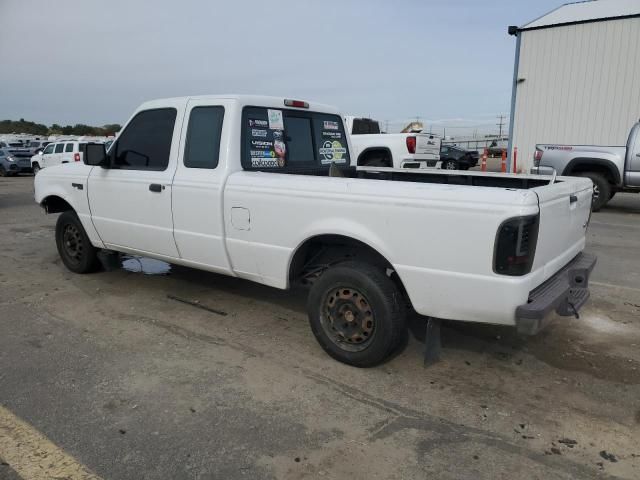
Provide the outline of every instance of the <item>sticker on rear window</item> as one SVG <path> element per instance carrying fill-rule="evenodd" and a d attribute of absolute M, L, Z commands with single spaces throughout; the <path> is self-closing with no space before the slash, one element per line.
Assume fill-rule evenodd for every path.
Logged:
<path fill-rule="evenodd" d="M 268 122 L 267 120 L 259 119 L 249 119 L 249 126 L 252 127 L 256 127 L 267 128 L 268 126 Z"/>
<path fill-rule="evenodd" d="M 277 159 L 271 158 L 251 157 L 251 167 L 256 168 L 280 168 L 284 167 L 284 159 L 278 158 Z"/>
<path fill-rule="evenodd" d="M 283 114 L 281 110 L 268 109 L 268 125 L 269 129 L 278 130 L 284 130 Z"/>
<path fill-rule="evenodd" d="M 342 139 L 342 133 L 337 131 L 322 131 L 322 138 L 338 139 Z"/>
<path fill-rule="evenodd" d="M 346 155 L 346 150 L 340 142 L 336 140 L 332 141 L 328 140 L 323 142 L 323 144 L 319 151 L 321 158 L 321 164 L 328 164 L 333 162 L 338 163 L 346 163 L 346 158 L 343 157 Z"/>
<path fill-rule="evenodd" d="M 266 137 L 267 135 L 267 130 L 253 128 L 252 130 L 251 128 L 251 133 L 252 137 Z"/>
<path fill-rule="evenodd" d="M 326 130 L 339 130 L 339 123 L 336 121 L 329 121 L 325 120 L 323 123 L 323 128 Z"/>

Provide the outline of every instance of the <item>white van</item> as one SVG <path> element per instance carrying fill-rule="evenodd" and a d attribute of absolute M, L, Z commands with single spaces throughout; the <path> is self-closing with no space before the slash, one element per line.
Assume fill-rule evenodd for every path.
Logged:
<path fill-rule="evenodd" d="M 86 147 L 87 141 L 62 141 L 51 143 L 41 152 L 35 155 L 31 159 L 31 165 L 35 175 L 41 169 L 48 167 L 65 163 L 82 162 Z"/>

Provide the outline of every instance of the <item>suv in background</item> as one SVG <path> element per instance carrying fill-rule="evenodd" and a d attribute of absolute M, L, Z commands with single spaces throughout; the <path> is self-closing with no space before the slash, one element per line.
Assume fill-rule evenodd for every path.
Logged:
<path fill-rule="evenodd" d="M 442 162 L 441 169 L 460 170 L 467 170 L 470 168 L 475 167 L 478 163 L 479 156 L 477 151 L 471 150 L 466 150 L 460 147 L 452 145 L 442 145 L 440 151 L 440 158 Z"/>
<path fill-rule="evenodd" d="M 35 174 L 41 169 L 66 163 L 79 162 L 83 161 L 85 151 L 87 142 L 83 141 L 61 141 L 48 144 L 43 151 L 31 157 L 31 166 Z"/>

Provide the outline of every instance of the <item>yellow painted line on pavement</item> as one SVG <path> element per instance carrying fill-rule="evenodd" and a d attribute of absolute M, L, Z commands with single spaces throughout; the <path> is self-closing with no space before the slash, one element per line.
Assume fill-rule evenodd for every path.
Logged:
<path fill-rule="evenodd" d="M 17 417 L 4 407 L 0 406 L 0 457 L 20 476 L 25 480 L 63 479 L 68 480 L 101 480 L 94 474 L 87 468 L 61 449 L 30 425 Z"/>

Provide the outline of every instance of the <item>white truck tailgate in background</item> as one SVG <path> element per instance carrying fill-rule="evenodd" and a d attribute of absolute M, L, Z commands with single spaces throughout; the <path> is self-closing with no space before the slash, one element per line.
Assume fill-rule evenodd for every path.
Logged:
<path fill-rule="evenodd" d="M 567 263 L 584 248 L 587 226 L 591 210 L 593 188 L 590 179 L 574 178 L 559 179 L 553 184 L 533 189 L 539 197 L 540 221 L 538 238 L 533 266 L 533 270 L 544 268 L 546 278 L 552 275 Z"/>
<path fill-rule="evenodd" d="M 436 137 L 432 137 L 428 134 L 416 134 L 416 154 L 423 154 L 440 155 L 440 139 Z"/>

